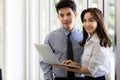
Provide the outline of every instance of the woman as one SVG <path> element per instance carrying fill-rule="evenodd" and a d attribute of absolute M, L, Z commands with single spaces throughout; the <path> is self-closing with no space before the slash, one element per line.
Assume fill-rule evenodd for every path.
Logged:
<path fill-rule="evenodd" d="M 83 12 L 81 14 L 81 18 L 83 25 L 83 40 L 84 41 L 80 42 L 80 45 L 84 47 L 84 52 L 82 56 L 82 65 L 79 63 L 74 62 L 70 60 L 64 60 L 63 63 L 65 64 L 76 65 L 81 67 L 78 69 L 66 67 L 58 65 L 54 65 L 61 68 L 62 68 L 66 70 L 71 71 L 82 74 L 86 75 L 85 76 L 84 80 L 106 80 L 105 77 L 110 71 L 110 67 L 109 50 L 110 45 L 111 47 L 111 42 L 109 38 L 105 27 L 104 20 L 102 13 L 98 8 L 90 8 L 83 10 Z"/>

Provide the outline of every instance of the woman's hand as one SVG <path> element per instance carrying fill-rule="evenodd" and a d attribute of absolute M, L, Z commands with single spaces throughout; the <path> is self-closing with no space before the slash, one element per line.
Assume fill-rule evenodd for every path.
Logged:
<path fill-rule="evenodd" d="M 82 67 L 80 63 L 74 62 L 71 60 L 65 60 L 61 63 L 63 64 L 72 65 Z"/>
<path fill-rule="evenodd" d="M 52 65 L 66 70 L 69 71 L 80 73 L 82 73 L 80 71 L 81 67 L 82 67 L 80 63 L 73 62 L 72 60 L 65 60 L 61 63 L 64 64 L 77 66 L 80 66 L 80 68 L 74 68 L 63 66 L 58 64 L 54 64 Z"/>

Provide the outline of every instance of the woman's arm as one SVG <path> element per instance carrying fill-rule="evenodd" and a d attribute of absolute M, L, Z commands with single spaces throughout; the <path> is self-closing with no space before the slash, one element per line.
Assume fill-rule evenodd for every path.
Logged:
<path fill-rule="evenodd" d="M 68 71 L 76 72 L 77 73 L 82 74 L 86 74 L 90 75 L 90 73 L 87 67 L 82 67 L 80 63 L 77 63 L 70 60 L 65 60 L 61 63 L 69 65 L 80 66 L 80 68 L 76 69 L 78 68 L 72 68 L 64 66 L 58 64 L 54 64 L 54 66 L 59 67 Z"/>

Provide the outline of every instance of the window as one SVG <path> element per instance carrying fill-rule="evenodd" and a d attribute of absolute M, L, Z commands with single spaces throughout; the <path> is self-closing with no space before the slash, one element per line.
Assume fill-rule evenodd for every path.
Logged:
<path fill-rule="evenodd" d="M 110 37 L 112 41 L 112 45 L 110 53 L 111 57 L 111 69 L 112 71 L 110 75 L 111 76 L 111 80 L 115 80 L 115 1 L 113 0 L 108 0 L 108 18 L 107 16 L 108 20 L 108 31 L 110 35 Z"/>
<path fill-rule="evenodd" d="M 2 13 L 3 11 L 2 0 L 0 0 L 0 69 L 2 66 L 3 57 L 2 50 L 2 46 L 3 38 L 2 34 L 3 28 L 2 30 L 3 26 L 2 22 L 3 24 L 2 19 Z"/>

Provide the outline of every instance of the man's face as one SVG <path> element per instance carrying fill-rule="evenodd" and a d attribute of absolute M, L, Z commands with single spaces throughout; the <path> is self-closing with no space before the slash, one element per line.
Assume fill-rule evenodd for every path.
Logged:
<path fill-rule="evenodd" d="M 71 8 L 61 8 L 60 10 L 59 8 L 58 14 L 58 18 L 63 26 L 66 30 L 71 31 L 73 28 L 75 21 L 75 19 L 77 15 L 76 11 L 75 13 L 74 13 Z"/>

